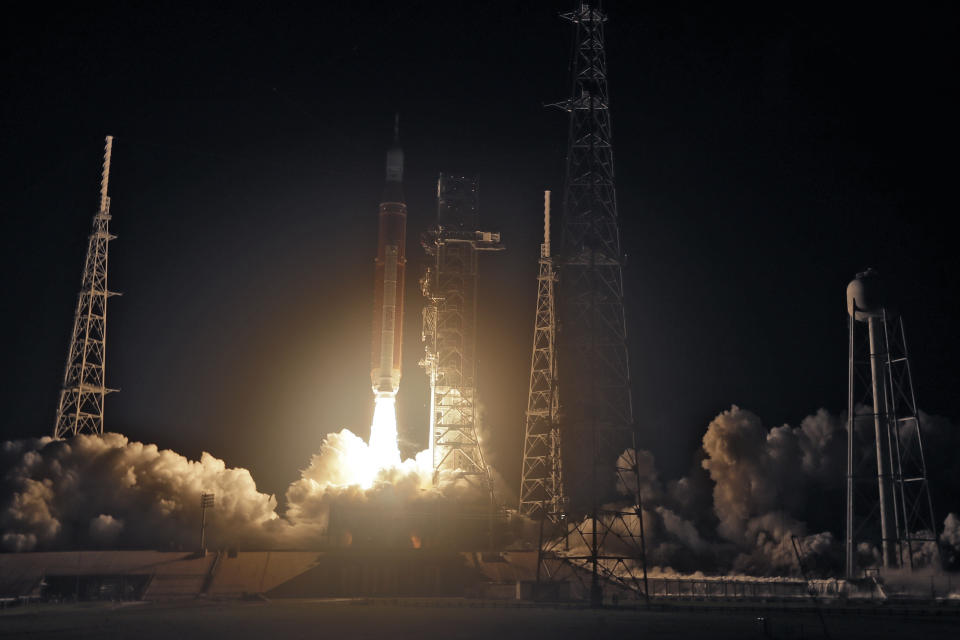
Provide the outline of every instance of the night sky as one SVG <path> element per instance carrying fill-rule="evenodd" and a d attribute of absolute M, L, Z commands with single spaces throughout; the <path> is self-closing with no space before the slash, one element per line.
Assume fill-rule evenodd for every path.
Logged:
<path fill-rule="evenodd" d="M 491 460 L 512 486 L 517 486 L 530 354 L 543 188 L 561 192 L 567 116 L 542 106 L 566 97 L 571 27 L 556 16 L 573 3 L 507 2 L 314 3 L 294 8 L 259 4 L 95 3 L 60 9 L 46 5 L 3 24 L 0 118 L 4 281 L 3 438 L 35 437 L 51 433 L 91 217 L 96 211 L 103 136 L 113 134 L 111 288 L 125 294 L 110 301 L 107 383 L 123 390 L 107 399 L 106 428 L 195 457 L 203 450 L 252 471 L 262 490 L 281 494 L 328 432 L 348 426 L 366 438 L 371 410 L 369 347 L 377 210 L 395 110 L 400 112 L 409 210 L 406 336 L 399 414 L 408 452 L 425 445 L 427 386 L 421 369 L 419 276 L 426 261 L 417 239 L 435 215 L 435 181 L 439 171 L 480 175 L 482 227 L 503 232 L 507 252 L 482 256 L 479 377 Z M 632 364 L 641 445 L 652 450 L 665 477 L 676 477 L 690 468 L 708 421 L 734 403 L 757 412 L 769 426 L 797 422 L 820 407 L 839 413 L 846 405 L 846 282 L 868 265 L 886 274 L 905 318 L 920 406 L 929 413 L 960 419 L 958 319 L 960 260 L 951 221 L 956 214 L 958 13 L 952 2 L 852 6 L 804 3 L 766 8 L 620 1 L 608 3 L 607 43 Z"/>

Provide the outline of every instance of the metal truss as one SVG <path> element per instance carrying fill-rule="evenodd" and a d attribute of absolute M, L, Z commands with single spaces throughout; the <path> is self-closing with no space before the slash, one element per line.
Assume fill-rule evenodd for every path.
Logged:
<path fill-rule="evenodd" d="M 492 482 L 485 462 L 477 425 L 476 344 L 477 312 L 477 265 L 479 252 L 503 250 L 499 233 L 476 230 L 478 205 L 477 183 L 475 179 L 453 177 L 441 174 L 438 185 L 438 223 L 424 234 L 422 243 L 426 253 L 434 259 L 420 283 L 427 302 L 423 315 L 423 339 L 425 343 L 425 356 L 421 363 L 429 376 L 431 397 L 430 446 L 436 483 L 441 474 L 448 473 L 465 479 L 489 492 L 492 500 Z"/>
<path fill-rule="evenodd" d="M 109 233 L 110 209 L 108 187 L 113 137 L 108 135 L 106 139 L 101 184 L 99 209 L 93 219 L 93 228 L 89 238 L 80 291 L 75 312 L 62 389 L 59 398 L 53 437 L 59 439 L 83 433 L 103 434 L 104 397 L 113 390 L 105 387 L 105 365 L 107 302 L 110 297 L 117 294 L 107 289 L 108 249 L 110 240 L 116 238 Z"/>
<path fill-rule="evenodd" d="M 570 98 L 556 105 L 569 113 L 569 122 L 558 296 L 561 331 L 558 344 L 564 369 L 559 388 L 564 403 L 561 425 L 565 447 L 563 470 L 570 505 L 561 536 L 547 536 L 541 543 L 541 562 L 561 561 L 590 571 L 590 602 L 598 606 L 603 600 L 602 585 L 613 581 L 637 589 L 645 582 L 646 572 L 631 387 L 623 297 L 622 255 L 614 177 L 614 164 L 604 36 L 605 14 L 591 5 L 581 4 L 577 10 L 561 15 L 575 27 Z M 634 502 L 627 510 L 608 507 L 617 500 Z M 617 494 L 617 485 L 629 495 L 629 499 Z"/>
<path fill-rule="evenodd" d="M 556 518 L 548 517 L 541 521 L 541 531 L 537 575 L 538 584 L 550 581 L 570 581 L 578 585 L 583 593 L 589 594 L 591 601 L 598 604 L 602 601 L 601 583 L 637 594 L 648 600 L 649 595 L 645 557 L 645 540 L 641 509 L 638 505 L 630 508 L 598 510 L 596 518 L 586 518 L 578 522 L 567 522 L 567 515 L 562 513 Z"/>
<path fill-rule="evenodd" d="M 545 193 L 544 222 L 544 241 L 540 249 L 538 287 L 527 411 L 526 415 L 519 508 L 521 514 L 535 518 L 549 517 L 555 519 L 562 517 L 565 506 L 562 476 L 562 464 L 560 430 L 556 343 L 556 323 L 554 289 L 557 279 L 553 266 L 550 241 L 550 191 Z"/>
<path fill-rule="evenodd" d="M 918 560 L 917 555 L 925 546 L 940 560 L 935 521 L 922 444 L 922 438 L 903 321 L 902 317 L 882 308 L 862 322 L 850 316 L 849 325 L 847 504 L 845 552 L 847 578 L 858 577 L 858 547 L 863 543 L 880 546 L 882 568 L 916 568 Z"/>

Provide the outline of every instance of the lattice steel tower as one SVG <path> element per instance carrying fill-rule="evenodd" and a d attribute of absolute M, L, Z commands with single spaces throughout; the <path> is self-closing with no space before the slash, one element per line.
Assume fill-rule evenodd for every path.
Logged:
<path fill-rule="evenodd" d="M 546 191 L 544 199 L 544 241 L 540 248 L 538 286 L 527 410 L 526 414 L 519 507 L 519 513 L 535 518 L 548 517 L 552 519 L 560 518 L 564 507 L 560 429 L 559 420 L 558 364 L 556 350 L 556 320 L 554 291 L 557 279 L 554 270 L 550 239 L 550 191 Z"/>
<path fill-rule="evenodd" d="M 936 528 L 923 451 L 919 419 L 902 317 L 888 308 L 877 273 L 870 269 L 857 275 L 847 288 L 847 302 L 849 321 L 848 428 L 845 553 L 847 578 L 857 578 L 859 546 L 864 542 L 869 547 L 879 544 L 882 568 L 915 568 L 919 553 L 939 557 Z"/>
<path fill-rule="evenodd" d="M 106 322 L 108 298 L 116 294 L 107 289 L 108 249 L 110 240 L 116 238 L 109 233 L 110 209 L 108 187 L 113 137 L 107 135 L 106 140 L 102 173 L 99 208 L 93 219 L 93 229 L 89 237 L 80 292 L 78 296 L 62 389 L 60 394 L 53 437 L 58 439 L 84 433 L 103 434 L 104 398 L 112 390 L 105 387 Z"/>
<path fill-rule="evenodd" d="M 499 233 L 478 230 L 479 197 L 477 179 L 441 174 L 438 183 L 438 222 L 423 235 L 422 244 L 426 252 L 433 260 L 421 282 L 422 291 L 427 300 L 423 315 L 423 338 L 426 354 L 421 363 L 429 377 L 431 400 L 429 440 L 436 483 L 440 475 L 447 473 L 462 477 L 492 493 L 492 487 L 477 428 L 477 364 L 476 357 L 478 256 L 480 252 L 503 250 Z"/>
<path fill-rule="evenodd" d="M 562 430 L 564 445 L 563 473 L 569 500 L 570 526 L 563 539 L 566 552 L 541 543 L 541 559 L 560 558 L 578 578 L 589 570 L 589 594 L 592 605 L 602 603 L 602 585 L 616 584 L 646 594 L 646 571 L 635 443 L 635 429 L 623 299 L 622 255 L 614 177 L 614 166 L 604 33 L 605 13 L 589 4 L 581 4 L 576 10 L 561 15 L 575 27 L 570 98 L 556 105 L 569 113 L 569 121 L 558 294 L 560 362 L 564 363 L 559 392 L 563 400 Z M 633 504 L 623 510 L 603 507 L 623 499 L 618 490 L 632 497 Z"/>

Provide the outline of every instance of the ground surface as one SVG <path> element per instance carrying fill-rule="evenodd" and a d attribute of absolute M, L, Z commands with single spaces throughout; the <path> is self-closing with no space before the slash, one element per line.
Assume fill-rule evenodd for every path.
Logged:
<path fill-rule="evenodd" d="M 232 640 L 298 638 L 405 640 L 487 638 L 492 640 L 582 638 L 587 640 L 657 638 L 825 638 L 816 613 L 735 609 L 721 611 L 688 609 L 642 611 L 499 607 L 455 599 L 424 601 L 282 600 L 264 602 L 229 601 L 70 605 L 37 605 L 0 611 L 0 638 L 90 638 L 150 640 L 156 638 L 228 638 Z M 960 638 L 960 616 L 847 614 L 828 614 L 825 618 L 830 638 Z M 757 618 L 763 615 L 767 619 L 768 635 L 763 634 Z"/>

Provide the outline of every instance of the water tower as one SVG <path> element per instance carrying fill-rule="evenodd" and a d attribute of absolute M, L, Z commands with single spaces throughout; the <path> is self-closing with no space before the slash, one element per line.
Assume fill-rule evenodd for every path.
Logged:
<path fill-rule="evenodd" d="M 932 552 L 938 561 L 936 529 L 924 460 L 918 414 L 902 317 L 889 307 L 882 282 L 876 271 L 868 268 L 847 285 L 847 304 L 849 327 L 848 424 L 845 555 L 847 578 L 857 577 L 860 566 L 872 561 L 858 562 L 858 554 L 869 554 L 870 549 L 878 549 L 882 568 L 914 568 L 922 554 L 927 556 Z"/>

